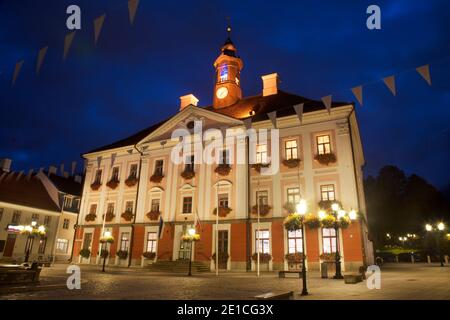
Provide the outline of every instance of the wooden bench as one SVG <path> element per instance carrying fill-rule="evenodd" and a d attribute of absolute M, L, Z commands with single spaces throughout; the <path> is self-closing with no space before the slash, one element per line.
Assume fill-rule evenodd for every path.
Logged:
<path fill-rule="evenodd" d="M 344 275 L 344 282 L 347 284 L 355 284 L 363 281 L 363 278 L 361 274 L 356 274 L 357 273 L 353 274 L 348 274 Z"/>
<path fill-rule="evenodd" d="M 302 271 L 285 270 L 280 270 L 278 276 L 279 274 L 279 278 L 284 278 L 286 277 L 286 273 L 291 274 L 291 273 L 296 274 L 300 275 L 299 276 L 300 279 L 302 275 Z"/>
<path fill-rule="evenodd" d="M 292 300 L 293 298 L 293 291 L 289 291 L 285 292 L 271 292 L 255 296 L 256 299 L 259 300 Z"/>

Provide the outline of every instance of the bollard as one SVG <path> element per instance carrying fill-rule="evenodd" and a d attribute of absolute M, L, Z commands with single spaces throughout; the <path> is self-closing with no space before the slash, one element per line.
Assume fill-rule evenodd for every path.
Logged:
<path fill-rule="evenodd" d="M 398 255 L 396 255 L 395 258 L 396 263 L 399 263 Z"/>
<path fill-rule="evenodd" d="M 427 262 L 430 263 L 431 263 L 431 259 L 429 255 L 427 255 Z"/>
<path fill-rule="evenodd" d="M 414 264 L 415 263 L 414 254 L 411 254 L 411 263 Z"/>

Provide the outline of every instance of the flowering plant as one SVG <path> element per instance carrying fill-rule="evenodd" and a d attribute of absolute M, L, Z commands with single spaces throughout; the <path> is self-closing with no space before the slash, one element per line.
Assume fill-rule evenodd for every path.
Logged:
<path fill-rule="evenodd" d="M 200 236 L 201 235 L 197 234 L 192 235 L 186 234 L 182 236 L 182 240 L 186 242 L 196 242 L 200 240 Z"/>

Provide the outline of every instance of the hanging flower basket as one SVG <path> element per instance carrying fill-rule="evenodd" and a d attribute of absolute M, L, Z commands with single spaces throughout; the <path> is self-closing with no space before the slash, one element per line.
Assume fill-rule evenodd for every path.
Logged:
<path fill-rule="evenodd" d="M 261 253 L 259 254 L 260 262 L 263 263 L 268 263 L 272 258 L 272 256 L 268 253 Z M 254 253 L 252 256 L 252 260 L 255 261 L 257 261 L 258 257 L 258 253 Z"/>
<path fill-rule="evenodd" d="M 117 257 L 120 259 L 122 259 L 122 260 L 127 258 L 128 256 L 128 251 L 120 250 L 116 252 Z"/>
<path fill-rule="evenodd" d="M 336 254 L 334 253 L 323 253 L 320 255 L 320 259 L 326 262 L 334 262 L 336 259 Z"/>
<path fill-rule="evenodd" d="M 112 179 L 105 184 L 111 189 L 116 189 L 119 184 L 119 180 L 117 179 Z"/>
<path fill-rule="evenodd" d="M 257 164 L 252 164 L 251 167 L 258 172 L 262 171 L 261 170 L 261 168 L 266 168 L 270 166 L 270 163 L 255 163 Z"/>
<path fill-rule="evenodd" d="M 90 186 L 93 191 L 97 191 L 101 186 L 101 185 L 100 181 L 97 181 L 93 182 Z"/>
<path fill-rule="evenodd" d="M 147 216 L 149 220 L 155 221 L 158 220 L 159 217 L 161 213 L 160 211 L 151 211 L 146 214 L 146 216 Z"/>
<path fill-rule="evenodd" d="M 285 218 L 284 222 L 284 226 L 287 231 L 293 231 L 302 229 L 302 221 L 303 217 L 301 215 L 293 213 L 294 214 L 290 214 Z"/>
<path fill-rule="evenodd" d="M 297 263 L 302 263 L 303 259 L 303 253 L 297 252 L 296 253 L 292 253 L 288 254 L 285 255 L 285 260 L 289 262 L 287 263 L 294 263 L 299 264 Z"/>
<path fill-rule="evenodd" d="M 135 215 L 131 212 L 129 211 L 125 211 L 127 212 L 122 213 L 121 217 L 126 221 L 132 221 L 132 220 L 134 216 Z"/>
<path fill-rule="evenodd" d="M 141 255 L 145 258 L 148 259 L 154 259 L 156 257 L 156 253 L 154 252 L 145 252 Z"/>
<path fill-rule="evenodd" d="M 90 213 L 86 215 L 85 220 L 86 222 L 90 222 L 95 221 L 97 216 L 95 215 L 97 214 L 91 213 Z"/>
<path fill-rule="evenodd" d="M 310 213 L 311 214 L 306 215 L 304 222 L 305 226 L 306 226 L 310 229 L 316 229 L 320 227 L 321 226 L 320 219 L 316 216 Z"/>
<path fill-rule="evenodd" d="M 224 207 L 220 206 L 219 209 L 219 217 L 226 217 L 232 210 L 232 209 L 228 207 Z M 214 208 L 213 213 L 215 216 L 217 213 L 217 208 Z"/>
<path fill-rule="evenodd" d="M 150 178 L 150 181 L 154 183 L 160 183 L 164 177 L 164 175 L 157 173 L 153 174 Z"/>
<path fill-rule="evenodd" d="M 220 175 L 223 176 L 228 176 L 231 170 L 231 166 L 227 164 L 219 164 L 215 169 L 214 171 Z"/>
<path fill-rule="evenodd" d="M 333 215 L 327 214 L 321 221 L 322 227 L 325 228 L 335 228 L 336 224 L 336 219 Z"/>
<path fill-rule="evenodd" d="M 109 254 L 108 250 L 101 250 L 101 253 L 100 254 L 101 258 L 105 259 L 107 258 Z"/>
<path fill-rule="evenodd" d="M 282 164 L 289 168 L 294 168 L 298 167 L 301 161 L 300 159 L 284 159 L 282 163 L 284 163 Z"/>
<path fill-rule="evenodd" d="M 316 154 L 314 158 L 315 160 L 321 164 L 325 165 L 329 165 L 331 163 L 335 163 L 336 161 L 336 155 L 335 157 L 334 153 L 327 153 L 325 154 Z"/>
<path fill-rule="evenodd" d="M 195 176 L 195 171 L 188 170 L 187 172 L 186 170 L 181 173 L 181 177 L 187 180 L 193 179 Z"/>
<path fill-rule="evenodd" d="M 107 212 L 106 214 L 106 218 L 104 214 L 102 217 L 103 218 L 104 218 L 106 222 L 110 222 L 114 219 L 115 215 L 112 213 L 111 212 Z"/>
<path fill-rule="evenodd" d="M 129 177 L 125 180 L 125 184 L 129 187 L 131 187 L 136 185 L 138 181 L 137 177 L 133 176 L 130 177 Z"/>
<path fill-rule="evenodd" d="M 295 213 L 296 211 L 296 205 L 294 203 L 288 202 L 282 207 L 290 214 Z"/>
<path fill-rule="evenodd" d="M 85 259 L 89 258 L 91 253 L 89 249 L 81 249 L 79 253 L 79 255 L 83 258 L 87 258 Z"/>
<path fill-rule="evenodd" d="M 229 258 L 229 254 L 226 252 L 219 252 L 219 254 L 218 258 L 219 262 L 227 262 Z M 216 253 L 214 253 L 211 257 L 212 260 L 215 261 L 216 261 Z"/>
<path fill-rule="evenodd" d="M 101 237 L 99 241 L 103 244 L 103 243 L 107 243 L 111 244 L 114 243 L 114 238 L 111 236 L 107 237 Z"/>
<path fill-rule="evenodd" d="M 347 216 L 345 216 L 343 217 L 338 220 L 338 224 L 339 228 L 344 229 L 348 228 L 351 223 L 351 219 Z"/>
<path fill-rule="evenodd" d="M 267 205 L 260 205 L 259 208 L 259 213 L 261 216 L 265 216 L 266 215 L 270 212 L 271 208 L 271 206 Z M 256 205 L 255 204 L 252 208 L 252 213 L 254 214 L 258 214 L 258 206 Z"/>
<path fill-rule="evenodd" d="M 186 242 L 195 242 L 200 241 L 200 236 L 199 234 L 195 234 L 191 236 L 192 235 L 186 234 L 182 236 L 182 240 Z"/>

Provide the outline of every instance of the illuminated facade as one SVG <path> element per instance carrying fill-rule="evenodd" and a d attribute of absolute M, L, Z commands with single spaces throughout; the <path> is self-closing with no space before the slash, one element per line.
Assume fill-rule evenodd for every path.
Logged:
<path fill-rule="evenodd" d="M 327 253 L 333 253 L 338 246 L 341 253 L 343 270 L 355 269 L 373 259 L 372 246 L 367 234 L 362 169 L 364 157 L 353 103 L 333 103 L 329 113 L 321 102 L 280 91 L 277 73 L 263 76 L 263 89 L 260 95 L 242 98 L 241 81 L 242 60 L 236 55 L 236 48 L 229 37 L 214 64 L 216 75 L 212 106 L 197 107 L 198 100 L 192 94 L 181 97 L 180 111 L 165 121 L 150 127 L 130 137 L 84 154 L 87 164 L 80 214 L 74 249 L 74 262 L 100 264 L 101 232 L 106 230 L 112 233 L 115 241 L 107 247 L 110 252 L 107 263 L 124 266 L 153 264 L 159 261 L 186 259 L 190 253 L 190 247 L 180 239 L 189 227 L 195 227 L 201 238 L 193 247 L 193 259 L 214 270 L 216 246 L 220 257 L 219 268 L 226 270 L 255 270 L 255 262 L 252 258 L 257 250 L 268 255 L 269 259 L 261 264 L 261 270 L 285 270 L 299 266 L 289 262 L 286 255 L 301 251 L 303 241 L 306 247 L 307 267 L 318 270 Z M 247 162 L 237 163 L 238 146 L 225 146 L 219 155 L 229 166 L 201 163 L 173 163 L 171 153 L 179 142 L 170 138 L 175 129 L 193 130 L 194 121 L 201 122 L 203 129 L 216 128 L 246 129 L 246 119 L 250 119 L 254 129 L 273 128 L 273 123 L 266 114 L 276 110 L 276 126 L 279 130 L 278 149 L 273 149 L 271 141 L 256 146 L 255 159 L 263 163 L 277 154 L 280 160 L 279 169 L 272 175 L 264 175 Z M 361 217 L 336 235 L 333 229 L 307 228 L 304 235 L 301 231 L 287 232 L 283 225 L 289 203 L 297 203 L 301 198 L 308 202 L 308 212 L 318 214 L 320 201 L 339 201 L 346 210 L 355 209 Z M 303 105 L 302 123 L 293 107 Z M 248 140 L 241 138 L 240 145 L 249 153 Z M 219 224 L 216 232 L 217 206 L 219 205 Z"/>

